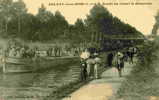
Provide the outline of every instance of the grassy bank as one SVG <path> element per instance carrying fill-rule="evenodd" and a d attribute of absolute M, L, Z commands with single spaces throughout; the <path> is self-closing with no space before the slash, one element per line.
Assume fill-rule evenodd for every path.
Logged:
<path fill-rule="evenodd" d="M 134 67 L 130 75 L 126 77 L 126 79 L 122 84 L 120 88 L 115 96 L 112 100 L 159 100 L 159 77 L 159 64 L 158 62 L 159 58 L 158 54 L 159 56 L 158 46 L 157 46 L 159 42 L 155 42 L 153 43 L 149 43 L 144 46 L 144 48 L 142 48 L 142 56 L 144 56 L 140 58 L 138 63 Z"/>

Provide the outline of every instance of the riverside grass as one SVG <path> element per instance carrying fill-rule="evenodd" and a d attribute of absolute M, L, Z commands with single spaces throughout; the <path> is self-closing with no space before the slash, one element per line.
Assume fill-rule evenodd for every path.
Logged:
<path fill-rule="evenodd" d="M 125 81 L 124 81 L 114 97 L 113 97 L 109 100 L 153 100 L 159 100 L 159 77 L 159 62 L 158 64 L 159 56 L 159 45 L 158 47 L 159 41 L 158 43 L 159 38 L 157 38 L 156 41 L 144 45 L 144 48 L 142 48 L 143 59 L 139 59 L 138 63 L 134 66 L 132 71 L 130 75 L 127 76 Z"/>

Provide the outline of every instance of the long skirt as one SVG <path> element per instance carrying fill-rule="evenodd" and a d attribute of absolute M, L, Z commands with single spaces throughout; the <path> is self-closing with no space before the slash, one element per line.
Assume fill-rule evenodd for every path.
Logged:
<path fill-rule="evenodd" d="M 98 76 L 98 70 L 99 64 L 97 62 L 94 66 L 94 76 L 97 80 Z"/>
<path fill-rule="evenodd" d="M 87 62 L 87 75 L 90 76 L 91 76 L 92 68 L 93 70 L 93 65 L 95 64 L 95 60 L 93 59 L 89 59 L 85 62 Z"/>

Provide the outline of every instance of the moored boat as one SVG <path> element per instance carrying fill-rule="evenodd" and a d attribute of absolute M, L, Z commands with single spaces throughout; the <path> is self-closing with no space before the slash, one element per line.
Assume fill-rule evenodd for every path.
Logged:
<path fill-rule="evenodd" d="M 77 56 L 75 58 L 74 54 L 70 56 L 68 52 L 63 52 L 66 50 L 62 49 L 55 50 L 56 46 L 55 47 L 41 46 L 40 47 L 35 45 L 34 46 L 30 46 L 30 44 L 25 44 L 25 41 L 24 43 L 15 39 L 8 41 L 4 46 L 3 45 L 1 50 L 0 48 L 0 69 L 2 69 L 2 72 L 5 73 L 9 73 L 14 72 L 12 73 L 19 72 L 32 72 L 40 70 L 44 71 L 42 70 L 47 69 L 54 68 L 62 66 L 66 67 L 65 66 L 68 64 L 75 63 L 79 62 L 79 60 Z"/>
<path fill-rule="evenodd" d="M 77 62 L 78 62 L 78 57 L 47 57 L 31 58 L 23 58 L 9 57 L 5 57 L 1 63 L 1 66 L 3 73 L 15 73 L 30 72 L 35 72 L 35 71 L 47 69 L 56 67 L 61 66 L 63 66 L 70 63 Z"/>

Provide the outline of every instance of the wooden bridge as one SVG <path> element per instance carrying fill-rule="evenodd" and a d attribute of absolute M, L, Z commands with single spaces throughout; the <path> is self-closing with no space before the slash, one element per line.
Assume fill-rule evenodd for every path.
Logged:
<path fill-rule="evenodd" d="M 146 38 L 142 35 L 137 35 L 139 36 L 133 35 L 104 35 L 103 38 L 106 39 L 119 40 L 145 40 Z"/>
<path fill-rule="evenodd" d="M 138 45 L 144 43 L 145 40 L 147 40 L 146 37 L 145 38 L 142 34 L 140 35 L 104 35 L 101 41 L 100 40 L 101 44 L 100 42 L 102 48 L 105 50 L 111 50 L 120 49 L 125 47 L 129 47 L 134 45 Z"/>

